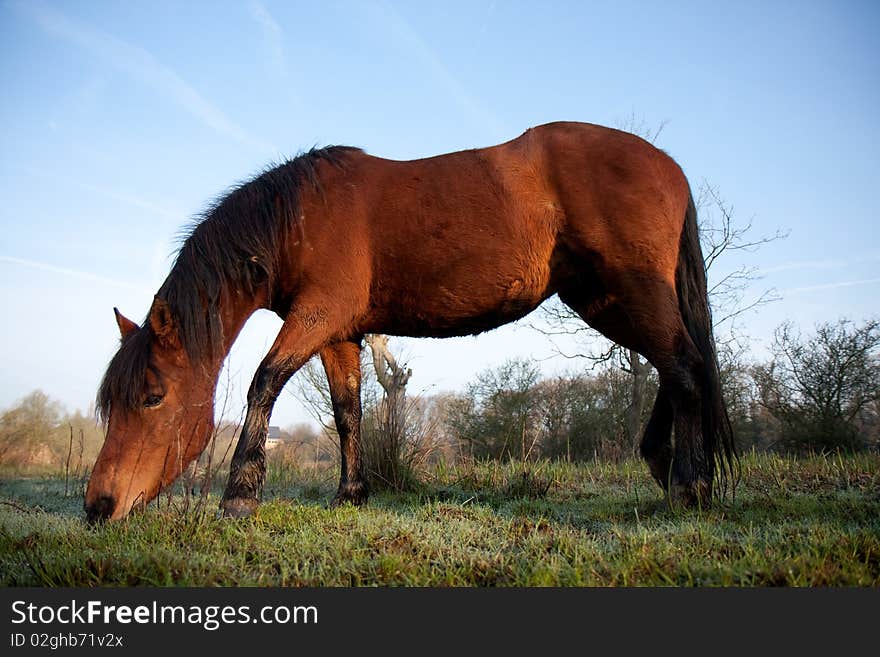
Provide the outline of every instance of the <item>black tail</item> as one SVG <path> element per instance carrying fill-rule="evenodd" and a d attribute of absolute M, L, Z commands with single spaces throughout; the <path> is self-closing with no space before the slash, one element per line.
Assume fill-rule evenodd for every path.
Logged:
<path fill-rule="evenodd" d="M 728 479 L 735 487 L 737 455 L 732 429 L 722 392 L 719 366 L 713 332 L 712 318 L 708 298 L 706 271 L 699 239 L 696 208 L 690 191 L 689 200 L 682 232 L 676 274 L 676 282 L 680 312 L 687 330 L 704 362 L 701 381 L 702 393 L 702 427 L 703 447 L 710 473 L 714 475 L 717 467 L 722 494 L 726 491 Z"/>

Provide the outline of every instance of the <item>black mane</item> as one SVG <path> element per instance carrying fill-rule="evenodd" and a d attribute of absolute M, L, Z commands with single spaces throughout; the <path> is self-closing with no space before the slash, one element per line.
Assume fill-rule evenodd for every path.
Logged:
<path fill-rule="evenodd" d="M 321 149 L 315 148 L 264 172 L 233 188 L 213 202 L 196 220 L 186 234 L 170 272 L 157 294 L 169 304 L 178 329 L 180 341 L 192 362 L 199 362 L 222 351 L 223 335 L 219 306 L 221 291 L 231 286 L 253 295 L 261 285 L 273 289 L 285 237 L 300 215 L 300 193 L 304 185 L 320 191 L 316 165 L 323 160 L 342 167 L 346 155 L 358 149 L 342 146 L 329 146 Z M 109 364 L 99 388 L 96 405 L 99 416 L 108 418 L 112 406 L 117 405 L 133 411 L 141 407 L 145 376 L 153 335 L 147 318 L 141 329 L 125 338 Z"/>

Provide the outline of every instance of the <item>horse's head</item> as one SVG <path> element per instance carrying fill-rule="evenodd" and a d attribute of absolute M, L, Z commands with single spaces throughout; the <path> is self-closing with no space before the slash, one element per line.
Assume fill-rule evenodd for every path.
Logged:
<path fill-rule="evenodd" d="M 213 429 L 213 403 L 215 379 L 209 371 L 210 367 L 193 363 L 181 343 L 177 326 L 167 303 L 157 296 L 142 328 L 115 311 L 122 338 L 120 348 L 109 365 L 98 395 L 98 407 L 105 423 L 106 437 L 89 480 L 85 498 L 86 517 L 91 521 L 123 518 L 135 507 L 145 504 L 157 496 L 163 487 L 170 486 L 188 464 L 197 458 L 207 444 Z"/>

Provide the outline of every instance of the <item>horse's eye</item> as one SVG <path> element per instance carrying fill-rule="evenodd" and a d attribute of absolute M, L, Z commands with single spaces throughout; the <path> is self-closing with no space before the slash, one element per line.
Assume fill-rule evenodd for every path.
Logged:
<path fill-rule="evenodd" d="M 154 394 L 147 396 L 143 404 L 144 407 L 147 408 L 158 406 L 163 400 L 163 396 Z"/>

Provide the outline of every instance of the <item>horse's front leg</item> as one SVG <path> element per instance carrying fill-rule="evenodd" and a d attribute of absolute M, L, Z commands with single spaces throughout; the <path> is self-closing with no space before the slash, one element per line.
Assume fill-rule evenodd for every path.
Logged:
<path fill-rule="evenodd" d="M 340 441 L 341 457 L 341 470 L 339 488 L 331 504 L 335 506 L 346 501 L 358 506 L 366 503 L 368 496 L 368 489 L 363 473 L 360 436 L 361 408 L 360 392 L 361 378 L 360 354 L 361 348 L 359 339 L 331 344 L 321 350 L 320 354 L 327 378 L 332 402 L 335 422 Z"/>
<path fill-rule="evenodd" d="M 266 473 L 265 448 L 269 420 L 274 404 L 284 385 L 301 366 L 329 340 L 332 331 L 325 314 L 301 305 L 298 311 L 288 316 L 266 357 L 262 361 L 254 377 L 247 396 L 248 408 L 239 439 L 232 459 L 228 481 L 220 505 L 224 515 L 231 517 L 244 517 L 252 515 L 260 503 Z"/>
<path fill-rule="evenodd" d="M 265 452 L 265 443 L 268 432 L 268 421 L 278 394 L 294 371 L 266 359 L 262 363 L 253 380 L 248 393 L 248 409 L 231 463 L 229 476 L 220 506 L 225 516 L 234 517 L 244 517 L 252 515 L 260 503 L 266 473 Z"/>

